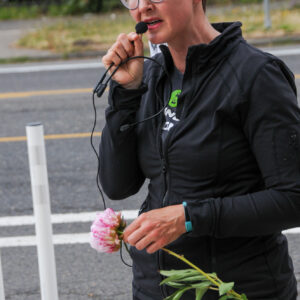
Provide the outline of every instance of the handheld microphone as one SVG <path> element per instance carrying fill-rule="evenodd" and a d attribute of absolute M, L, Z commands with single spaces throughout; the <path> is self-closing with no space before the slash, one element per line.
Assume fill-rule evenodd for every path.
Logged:
<path fill-rule="evenodd" d="M 110 76 L 106 82 L 107 83 L 103 83 L 104 80 L 109 70 L 113 67 L 114 63 L 111 63 L 111 64 L 102 77 L 96 86 L 93 92 L 98 94 L 96 95 L 100 98 L 104 92 L 106 88 L 109 81 L 118 68 L 122 63 L 118 66 L 111 76 Z M 137 34 L 141 34 L 145 33 L 148 29 L 148 27 L 146 23 L 144 22 L 140 22 L 136 24 L 135 29 Z"/>
<path fill-rule="evenodd" d="M 151 57 L 141 56 L 134 56 L 128 58 L 124 61 L 119 64 L 110 75 L 107 80 L 103 83 L 107 74 L 109 71 L 114 65 L 114 63 L 111 63 L 111 64 L 105 72 L 104 74 L 96 86 L 93 92 L 93 101 L 94 111 L 95 109 L 94 96 L 96 93 L 99 98 L 103 95 L 108 83 L 119 68 L 122 65 L 133 59 L 136 59 L 141 58 L 150 60 L 159 65 L 164 71 L 168 79 L 168 80 L 170 87 L 170 91 L 172 91 L 172 85 L 168 71 L 165 69 L 164 65 L 155 59 Z M 160 115 L 168 105 L 168 101 L 166 103 L 162 108 L 162 109 L 153 115 L 146 118 L 140 121 L 128 124 L 125 124 L 120 127 L 120 131 L 125 131 L 132 127 L 149 120 L 154 118 Z M 147 23 L 143 22 L 138 22 L 135 27 L 136 31 L 137 34 L 141 34 L 145 33 L 148 29 Z M 95 124 L 94 122 L 94 127 L 92 133 L 92 135 L 95 127 Z M 95 119 L 96 121 L 96 116 Z"/>
<path fill-rule="evenodd" d="M 140 22 L 136 24 L 135 29 L 137 34 L 141 34 L 145 33 L 148 29 L 148 27 L 146 23 L 144 22 Z"/>

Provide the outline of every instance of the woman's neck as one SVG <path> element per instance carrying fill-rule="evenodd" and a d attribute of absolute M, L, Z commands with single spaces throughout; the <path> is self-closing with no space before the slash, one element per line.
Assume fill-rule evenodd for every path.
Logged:
<path fill-rule="evenodd" d="M 174 63 L 176 67 L 181 73 L 185 73 L 186 63 L 186 58 L 189 47 L 193 45 L 202 44 L 208 44 L 220 34 L 217 30 L 214 29 L 208 21 L 205 16 L 204 22 L 197 27 L 202 29 L 198 30 L 195 30 L 194 34 L 189 38 L 187 39 L 184 37 L 175 41 L 168 43 L 168 46 L 170 50 Z"/>

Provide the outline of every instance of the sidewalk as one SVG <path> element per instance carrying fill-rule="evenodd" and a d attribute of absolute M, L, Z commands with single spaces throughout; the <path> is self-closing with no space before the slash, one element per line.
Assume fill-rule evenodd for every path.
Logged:
<path fill-rule="evenodd" d="M 0 62 L 6 61 L 17 62 L 35 60 L 52 60 L 65 59 L 64 55 L 57 54 L 47 51 L 29 49 L 17 48 L 15 44 L 23 35 L 41 26 L 50 24 L 56 21 L 55 19 L 47 18 L 42 18 L 35 20 L 20 20 L 0 21 Z M 293 37 L 285 36 L 287 37 L 273 38 L 261 38 L 257 40 L 248 40 L 249 43 L 258 47 L 263 47 L 292 44 L 299 44 L 300 48 L 300 37 Z M 102 56 L 103 53 L 92 51 L 74 54 L 67 58 L 89 58 Z"/>
<path fill-rule="evenodd" d="M 14 45 L 23 35 L 32 30 L 43 24 L 42 20 L 25 20 L 23 21 L 0 21 L 0 59 L 6 60 L 11 59 L 24 58 L 26 57 L 34 59 L 37 58 L 43 59 L 47 58 L 53 54 L 47 51 L 43 51 L 28 49 L 20 49 L 15 47 Z"/>
<path fill-rule="evenodd" d="M 45 18 L 47 17 L 35 20 L 18 20 L 0 21 L 0 65 L 2 61 L 8 61 L 10 60 L 16 62 L 24 60 L 24 61 L 37 60 L 41 61 L 48 60 L 52 60 L 65 59 L 64 55 L 58 54 L 53 53 L 49 51 L 20 48 L 15 46 L 16 42 L 23 36 L 31 31 L 46 25 L 50 25 L 58 20 L 54 18 Z M 90 51 L 82 53 L 75 53 L 67 57 L 69 58 L 87 58 L 98 57 L 105 54 L 98 51 Z"/>

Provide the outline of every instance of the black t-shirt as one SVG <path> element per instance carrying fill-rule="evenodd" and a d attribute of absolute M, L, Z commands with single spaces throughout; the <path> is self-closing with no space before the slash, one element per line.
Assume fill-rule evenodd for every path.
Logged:
<path fill-rule="evenodd" d="M 179 120 L 179 119 L 176 118 L 176 111 L 178 102 L 178 98 L 182 90 L 181 91 L 182 86 L 183 74 L 175 67 L 174 66 L 173 70 L 170 75 L 171 80 L 172 84 L 172 91 L 170 94 L 170 88 L 168 84 L 166 84 L 164 95 L 164 101 L 165 105 L 168 101 L 168 106 L 164 109 L 165 122 L 162 129 L 162 138 L 163 144 L 169 132 Z"/>

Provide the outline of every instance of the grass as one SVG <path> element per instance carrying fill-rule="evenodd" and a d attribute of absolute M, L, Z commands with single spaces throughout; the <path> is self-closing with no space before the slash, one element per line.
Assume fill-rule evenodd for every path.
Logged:
<path fill-rule="evenodd" d="M 0 64 L 4 64 L 19 63 L 25 63 L 31 61 L 32 61 L 32 59 L 28 57 L 24 56 L 20 57 L 14 58 L 0 58 Z"/>
<path fill-rule="evenodd" d="M 44 50 L 49 50 L 53 52 L 62 54 L 86 51 L 97 51 L 107 49 L 114 41 L 120 32 L 131 30 L 131 32 L 135 25 L 134 21 L 125 13 L 119 13 L 115 14 L 103 14 L 95 16 L 76 18 L 69 17 L 64 19 L 59 19 L 55 24 L 41 28 L 28 34 L 19 40 L 18 45 L 19 47 L 23 47 Z"/>
<path fill-rule="evenodd" d="M 64 1 L 60 5 L 58 4 L 42 5 L 44 4 L 36 5 L 29 5 L 22 2 L 17 5 L 9 2 L 5 4 L 1 3 L 1 0 L 0 1 L 0 20 L 28 19 L 32 19 L 41 17 L 45 16 L 50 17 L 64 16 L 75 15 L 81 15 L 87 12 L 91 9 L 86 1 L 77 3 L 77 5 L 75 1 Z M 114 9 L 122 7 L 122 5 L 119 0 L 104 0 L 103 2 L 101 11 L 106 12 L 110 11 Z"/>
<path fill-rule="evenodd" d="M 18 41 L 18 47 L 23 47 L 44 50 L 49 50 L 55 53 L 67 55 L 71 53 L 87 51 L 106 51 L 114 42 L 120 32 L 129 32 L 133 30 L 135 24 L 127 12 L 120 11 L 112 14 L 111 13 L 75 18 L 70 17 L 58 20 L 52 25 L 40 28 L 33 32 L 29 33 Z M 226 9 L 222 13 L 214 14 L 208 11 L 208 15 L 210 22 L 228 22 L 240 20 L 243 24 L 243 32 L 246 39 L 266 37 L 283 37 L 287 35 L 300 35 L 300 8 L 296 8 L 289 10 L 276 10 L 272 11 L 272 29 L 264 29 L 264 16 L 260 6 L 248 7 L 237 7 L 230 10 Z"/>
<path fill-rule="evenodd" d="M 210 15 L 210 22 L 216 22 L 238 20 L 243 23 L 243 31 L 245 38 L 251 39 L 251 38 L 255 39 L 265 37 L 283 37 L 287 35 L 300 35 L 300 8 L 276 10 L 273 10 L 271 13 L 272 29 L 268 29 L 264 28 L 264 15 L 261 8 L 258 6 L 253 6 L 251 10 L 249 7 L 239 8 L 235 8 L 228 12 L 222 15 Z"/>
<path fill-rule="evenodd" d="M 39 15 L 40 17 L 40 10 L 38 6 L 32 5 L 34 6 L 26 7 L 22 6 L 18 7 L 10 7 L 0 6 L 0 20 L 22 19 L 26 19 L 37 18 Z"/>

